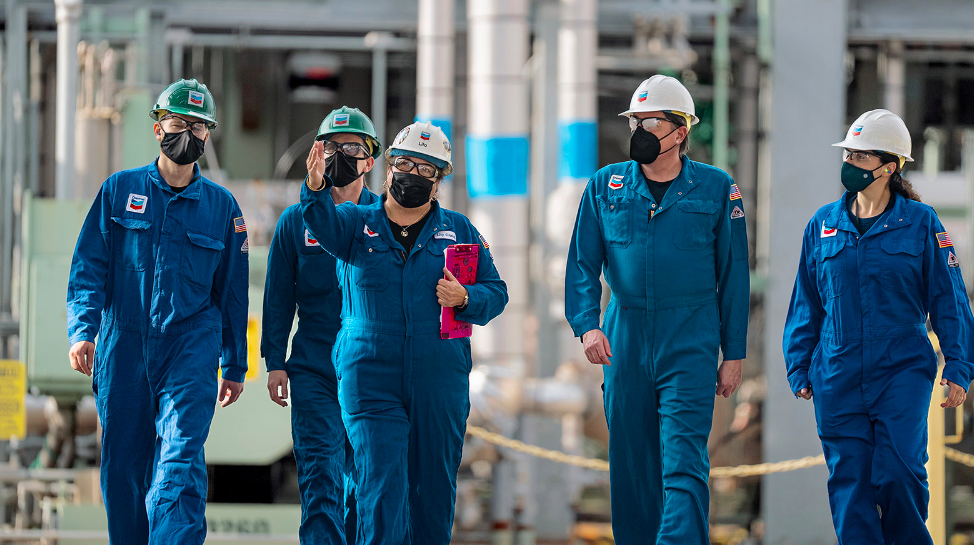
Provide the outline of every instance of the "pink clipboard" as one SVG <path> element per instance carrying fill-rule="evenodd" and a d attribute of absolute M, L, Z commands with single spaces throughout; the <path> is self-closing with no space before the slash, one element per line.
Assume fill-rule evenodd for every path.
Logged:
<path fill-rule="evenodd" d="M 477 269 L 479 254 L 479 244 L 458 244 L 447 247 L 445 251 L 445 266 L 462 285 L 473 285 L 476 281 Z M 443 307 L 441 314 L 441 339 L 449 339 L 470 337 L 472 333 L 472 324 L 456 319 L 454 307 Z"/>

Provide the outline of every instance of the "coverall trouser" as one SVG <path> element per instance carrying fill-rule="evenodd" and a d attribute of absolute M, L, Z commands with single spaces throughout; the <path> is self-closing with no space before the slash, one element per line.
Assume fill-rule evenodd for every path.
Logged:
<path fill-rule="evenodd" d="M 160 337 L 103 326 L 96 352 L 93 386 L 102 432 L 101 486 L 106 507 L 111 544 L 195 545 L 203 543 L 206 534 L 205 507 L 207 479 L 203 448 L 215 408 L 217 393 L 217 373 L 221 341 L 218 332 L 203 328 L 191 329 Z"/>
<path fill-rule="evenodd" d="M 332 345 L 323 346 L 313 354 L 306 354 L 304 345 L 293 344 L 291 356 L 286 364 L 290 386 L 292 433 L 302 507 L 302 516 L 299 535 L 302 544 L 331 544 L 354 543 L 355 522 L 352 478 L 346 479 L 346 456 L 351 460 L 337 395 L 337 380 L 331 361 Z"/>
<path fill-rule="evenodd" d="M 363 545 L 446 545 L 450 542 L 456 498 L 456 481 L 469 407 L 470 346 L 464 339 L 440 340 L 438 322 L 408 324 L 415 332 L 406 336 L 403 325 L 345 319 L 335 352 L 340 381 L 339 392 L 343 418 L 354 454 L 358 524 L 356 542 Z"/>
<path fill-rule="evenodd" d="M 928 433 L 927 420 L 934 380 L 929 362 L 918 362 L 915 367 L 903 368 L 901 354 L 922 354 L 917 345 L 927 348 L 926 337 L 904 336 L 900 338 L 853 343 L 839 347 L 823 339 L 825 355 L 809 369 L 819 434 L 829 470 L 828 491 L 835 529 L 841 545 L 930 545 L 932 541 L 925 525 L 928 512 L 929 495 L 926 470 Z"/>
<path fill-rule="evenodd" d="M 719 346 L 719 321 L 716 303 L 648 310 L 645 303 L 630 304 L 613 298 L 607 308 L 603 328 L 612 349 L 611 365 L 604 368 L 604 400 L 609 432 L 610 490 L 613 534 L 618 545 L 709 545 L 709 460 L 707 445 L 712 423 L 717 374 L 717 361 Z"/>

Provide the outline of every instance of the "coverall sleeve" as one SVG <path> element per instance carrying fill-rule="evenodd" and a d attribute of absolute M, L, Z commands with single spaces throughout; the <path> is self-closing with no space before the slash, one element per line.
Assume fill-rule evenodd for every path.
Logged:
<path fill-rule="evenodd" d="M 322 248 L 339 259 L 347 260 L 349 257 L 357 223 L 360 213 L 357 206 L 349 204 L 337 207 L 331 195 L 331 184 L 320 191 L 313 191 L 304 183 L 301 190 L 301 207 L 304 222 L 309 231 L 318 241 Z"/>
<path fill-rule="evenodd" d="M 111 240 L 112 186 L 110 177 L 101 187 L 86 217 L 79 235 L 70 270 L 67 293 L 67 327 L 69 338 L 69 346 L 81 341 L 94 342 L 101 324 L 101 315 L 106 301 L 108 272 L 112 247 Z"/>
<path fill-rule="evenodd" d="M 573 330 L 575 336 L 580 337 L 587 332 L 599 328 L 601 309 L 602 286 L 600 277 L 606 260 L 606 252 L 602 236 L 600 217 L 597 204 L 594 180 L 590 180 L 581 199 L 572 236 L 566 265 L 565 288 L 565 310 L 566 318 Z"/>
<path fill-rule="evenodd" d="M 746 354 L 750 299 L 750 276 L 748 256 L 748 245 L 742 199 L 730 200 L 730 189 L 728 185 L 728 197 L 721 208 L 716 228 L 715 257 L 720 327 L 721 348 L 724 360 L 738 360 L 746 358 Z"/>
<path fill-rule="evenodd" d="M 247 355 L 248 302 L 249 278 L 249 244 L 247 231 L 236 232 L 232 219 L 227 227 L 223 259 L 214 278 L 214 292 L 219 294 L 220 307 L 222 312 L 222 357 L 221 362 L 222 378 L 235 382 L 243 382 L 248 368 Z M 234 199 L 232 203 L 232 218 L 242 217 L 242 212 Z"/>
<path fill-rule="evenodd" d="M 284 370 L 289 338 L 293 323 L 296 306 L 295 284 L 297 260 L 292 222 L 294 217 L 286 211 L 279 219 L 269 250 L 263 298 L 261 353 L 265 361 L 266 371 Z"/>
<path fill-rule="evenodd" d="M 819 342 L 822 323 L 825 316 L 825 311 L 816 282 L 817 275 L 814 257 L 814 231 L 813 222 L 806 227 L 798 270 L 783 333 L 783 350 L 788 380 L 792 391 L 796 394 L 803 388 L 810 387 L 808 372 L 814 351 Z"/>
<path fill-rule="evenodd" d="M 469 298 L 468 305 L 463 311 L 458 313 L 462 320 L 478 325 L 484 325 L 494 318 L 502 313 L 509 299 L 506 284 L 500 277 L 482 236 L 473 228 L 480 241 L 476 283 L 466 286 Z"/>
<path fill-rule="evenodd" d="M 942 378 L 959 385 L 967 390 L 974 375 L 974 319 L 970 305 L 960 267 L 951 264 L 957 265 L 956 249 L 952 246 L 941 248 L 936 234 L 947 232 L 936 217 L 930 226 L 936 231 L 929 233 L 924 254 L 925 264 L 926 300 L 932 326 L 939 339 L 945 362 Z"/>

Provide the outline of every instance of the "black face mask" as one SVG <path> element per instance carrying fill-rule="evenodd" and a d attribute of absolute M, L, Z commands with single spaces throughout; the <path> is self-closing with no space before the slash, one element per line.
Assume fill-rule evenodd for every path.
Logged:
<path fill-rule="evenodd" d="M 357 163 L 358 159 L 346 156 L 342 151 L 337 151 L 332 155 L 325 158 L 325 168 L 324 172 L 331 180 L 335 187 L 344 187 L 352 183 L 362 176 L 358 171 Z"/>
<path fill-rule="evenodd" d="M 430 201 L 432 188 L 435 182 L 427 178 L 411 173 L 397 172 L 393 172 L 392 180 L 389 191 L 391 195 L 397 203 L 405 208 L 416 208 L 425 204 Z"/>
<path fill-rule="evenodd" d="M 630 139 L 630 158 L 640 164 L 648 165 L 652 163 L 663 153 L 667 152 L 677 145 L 676 144 L 661 152 L 661 139 L 654 134 L 645 130 L 641 126 L 637 126 Z M 677 130 L 677 128 L 663 136 L 665 138 Z"/>
<path fill-rule="evenodd" d="M 178 133 L 166 133 L 163 131 L 164 136 L 161 142 L 161 149 L 164 154 L 175 163 L 181 165 L 186 165 L 194 163 L 203 155 L 205 144 L 205 140 L 199 138 L 194 135 L 191 130 L 186 130 Z"/>

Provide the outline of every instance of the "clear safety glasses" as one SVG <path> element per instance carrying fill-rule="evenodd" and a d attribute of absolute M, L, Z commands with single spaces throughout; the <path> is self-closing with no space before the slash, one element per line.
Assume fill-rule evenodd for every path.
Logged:
<path fill-rule="evenodd" d="M 393 167 L 402 172 L 411 172 L 415 169 L 420 176 L 431 179 L 435 178 L 439 171 L 436 167 L 427 163 L 419 163 L 402 156 L 398 156 L 393 161 Z"/>
<path fill-rule="evenodd" d="M 191 122 L 184 119 L 173 114 L 169 114 L 162 117 L 159 122 L 163 130 L 167 133 L 177 133 L 189 130 L 198 138 L 203 139 L 207 133 L 206 122 Z"/>
<path fill-rule="evenodd" d="M 634 116 L 629 116 L 629 125 L 631 130 L 635 130 L 637 126 L 642 126 L 643 129 L 649 132 L 659 128 L 663 122 L 673 123 L 671 121 L 663 117 L 650 117 L 641 119 Z"/>
<path fill-rule="evenodd" d="M 339 143 L 327 140 L 323 142 L 323 149 L 325 156 L 332 156 L 339 150 L 346 156 L 360 159 L 364 159 L 368 157 L 369 153 L 365 146 L 361 144 L 353 142 Z"/>

